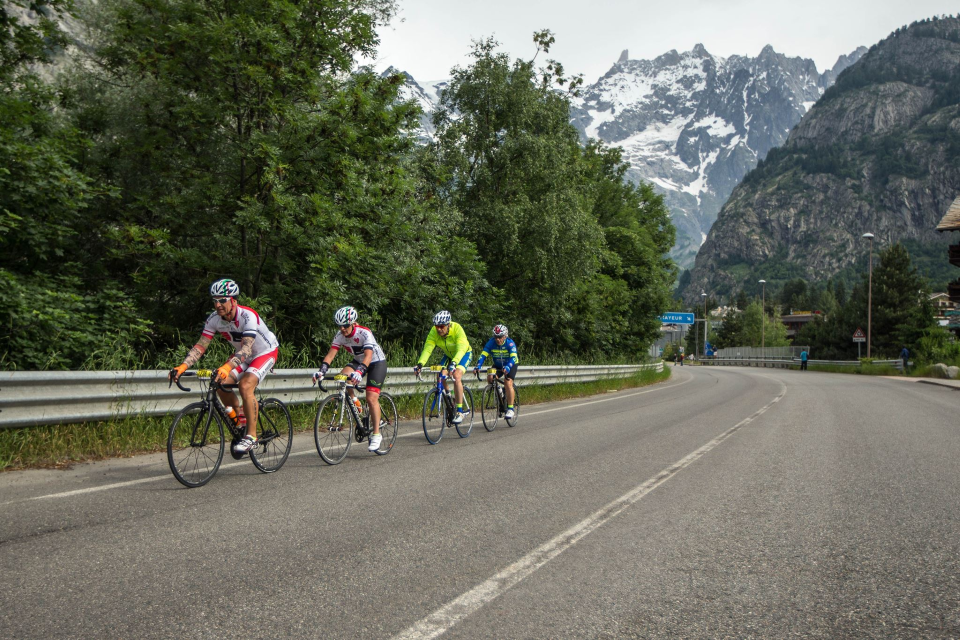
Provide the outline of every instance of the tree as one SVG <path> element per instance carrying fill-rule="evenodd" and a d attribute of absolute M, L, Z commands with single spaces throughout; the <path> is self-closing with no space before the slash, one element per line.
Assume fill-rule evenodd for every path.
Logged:
<path fill-rule="evenodd" d="M 424 200 L 420 169 L 411 162 L 414 140 L 406 133 L 418 124 L 419 108 L 398 98 L 402 76 L 379 77 L 368 69 L 355 69 L 355 58 L 373 53 L 377 41 L 375 29 L 394 9 L 390 2 L 259 0 L 118 0 L 106 6 L 93 69 L 75 91 L 76 117 L 98 144 L 87 163 L 99 180 L 115 186 L 123 197 L 100 208 L 95 216 L 108 235 L 94 231 L 87 240 L 92 250 L 109 256 L 102 267 L 132 273 L 126 285 L 135 290 L 140 306 L 157 322 L 159 337 L 169 343 L 204 313 L 206 285 L 219 276 L 238 280 L 242 293 L 274 322 L 284 340 L 310 345 L 317 318 L 327 319 L 340 304 L 356 304 L 368 322 L 376 322 L 382 340 L 408 335 L 412 323 L 422 326 L 439 305 L 487 300 L 486 283 L 472 246 L 456 236 L 458 212 Z"/>
<path fill-rule="evenodd" d="M 497 43 L 491 39 L 475 43 L 471 66 L 454 69 L 450 85 L 441 93 L 441 107 L 434 115 L 438 139 L 433 151 L 444 195 L 451 206 L 463 212 L 465 235 L 475 243 L 486 264 L 490 283 L 503 292 L 511 327 L 527 345 L 535 340 L 542 348 L 580 351 L 613 348 L 639 350 L 658 334 L 657 316 L 669 305 L 668 288 L 676 274 L 665 256 L 673 242 L 673 229 L 661 198 L 648 186 L 634 187 L 624 182 L 626 169 L 619 152 L 594 143 L 582 148 L 576 131 L 569 123 L 569 98 L 553 88 L 555 84 L 577 86 L 577 78 L 568 83 L 558 62 L 538 71 L 533 60 L 514 60 L 496 51 Z M 554 38 L 547 31 L 534 34 L 539 51 L 548 52 Z"/>

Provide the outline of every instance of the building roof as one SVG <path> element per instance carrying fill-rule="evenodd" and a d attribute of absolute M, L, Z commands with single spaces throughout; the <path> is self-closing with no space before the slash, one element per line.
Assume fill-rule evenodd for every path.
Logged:
<path fill-rule="evenodd" d="M 953 201 L 953 202 L 946 213 L 937 226 L 937 231 L 960 231 L 960 196 Z"/>

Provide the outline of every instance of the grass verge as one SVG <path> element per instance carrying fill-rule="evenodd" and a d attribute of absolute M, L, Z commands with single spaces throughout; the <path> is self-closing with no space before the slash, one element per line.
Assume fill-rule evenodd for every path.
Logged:
<path fill-rule="evenodd" d="M 117 420 L 92 423 L 67 424 L 0 430 L 0 472 L 33 468 L 66 468 L 75 463 L 165 451 L 168 430 L 173 416 L 148 417 L 136 416 Z M 601 393 L 649 385 L 666 380 L 671 376 L 668 368 L 661 372 L 645 371 L 630 377 L 581 383 L 544 386 L 518 384 L 523 408 L 538 403 L 595 395 Z M 299 432 L 312 430 L 315 404 L 289 406 L 295 431 Z M 422 409 L 423 395 L 396 397 L 397 409 L 403 419 L 419 419 Z M 469 385 L 474 393 L 474 401 L 478 403 L 481 386 L 475 383 Z"/>

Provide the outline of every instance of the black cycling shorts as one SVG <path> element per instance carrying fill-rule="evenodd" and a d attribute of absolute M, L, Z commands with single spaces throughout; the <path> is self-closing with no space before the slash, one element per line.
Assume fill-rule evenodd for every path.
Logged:
<path fill-rule="evenodd" d="M 507 379 L 514 380 L 516 375 L 517 371 L 519 365 L 516 364 L 511 367 L 509 372 L 505 377 Z M 497 367 L 497 374 L 502 375 L 504 369 L 501 367 Z"/>
<path fill-rule="evenodd" d="M 383 387 L 387 373 L 387 364 L 386 359 L 371 363 L 367 368 L 366 377 L 367 381 L 366 384 L 367 390 L 372 391 L 379 392 Z M 362 365 L 362 361 L 355 360 L 348 365 L 356 371 Z"/>

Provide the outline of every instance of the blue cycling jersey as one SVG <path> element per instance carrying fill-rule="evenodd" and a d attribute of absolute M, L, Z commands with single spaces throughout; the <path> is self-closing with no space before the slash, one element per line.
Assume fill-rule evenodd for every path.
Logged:
<path fill-rule="evenodd" d="M 491 357 L 493 364 L 499 369 L 503 369 L 506 365 L 513 366 L 518 364 L 517 349 L 515 342 L 511 339 L 507 338 L 502 345 L 497 344 L 496 338 L 491 338 L 485 345 L 476 365 L 478 367 L 482 366 L 487 356 Z"/>

